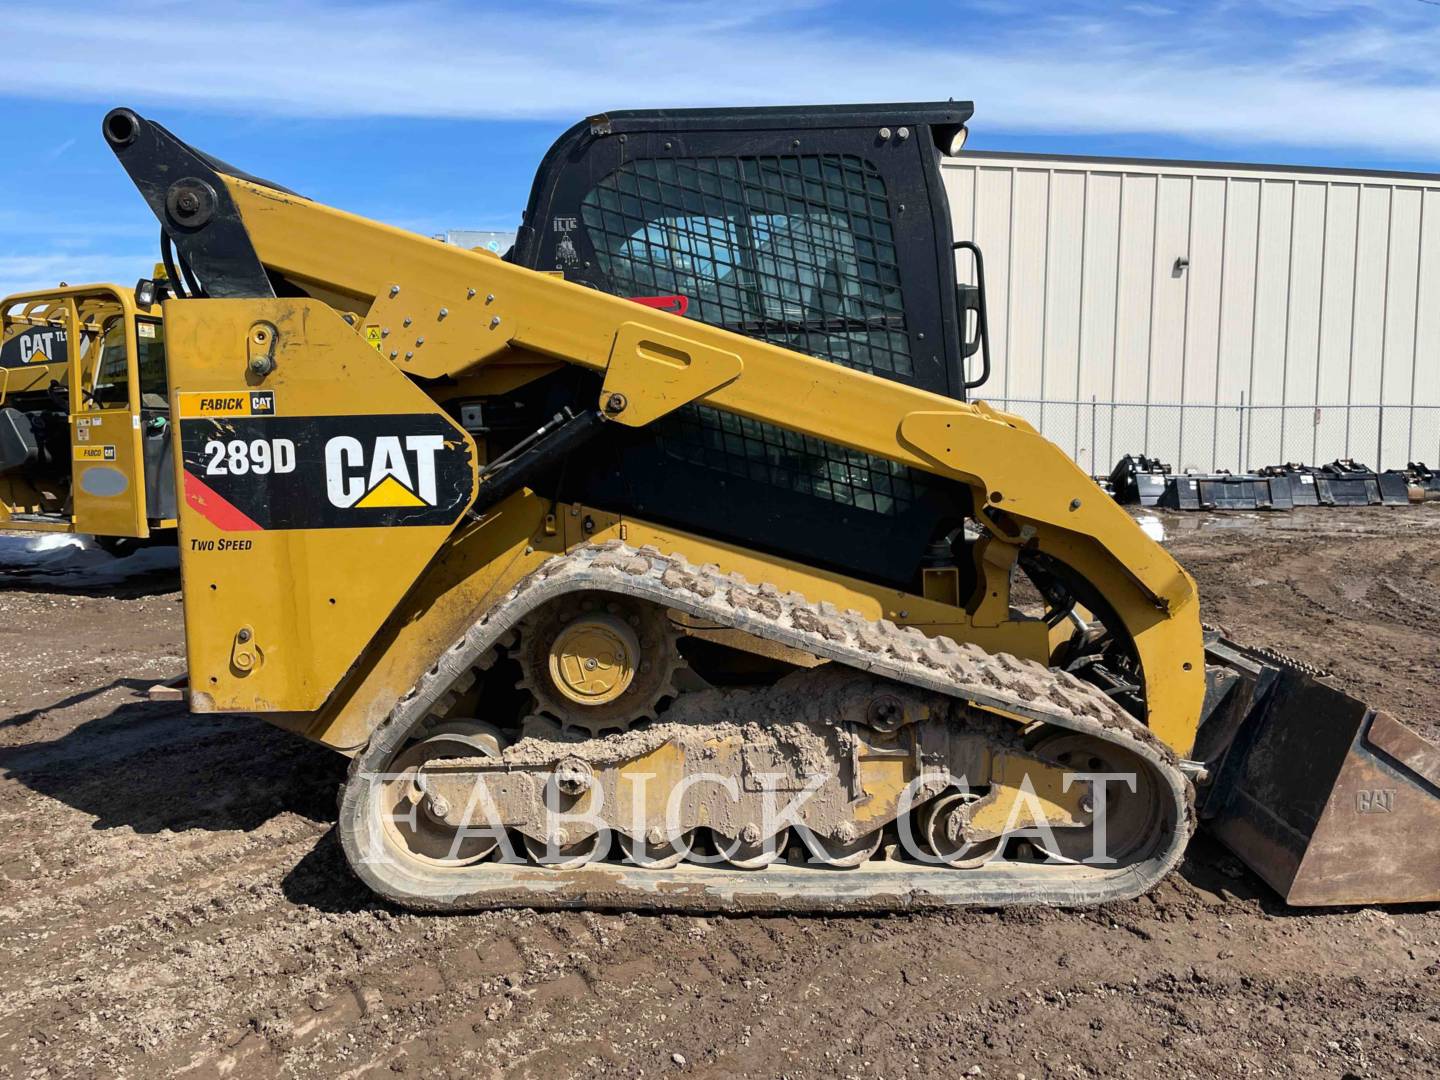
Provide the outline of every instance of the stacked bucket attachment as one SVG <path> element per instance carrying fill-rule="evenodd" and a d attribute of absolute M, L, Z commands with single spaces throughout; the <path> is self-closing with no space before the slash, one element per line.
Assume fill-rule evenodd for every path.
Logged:
<path fill-rule="evenodd" d="M 1308 506 L 1341 507 L 1378 506 L 1400 506 L 1440 497 L 1440 477 L 1421 463 L 1412 463 L 1404 470 L 1377 471 L 1347 458 L 1318 467 L 1290 463 L 1265 467 L 1253 473 L 1177 473 L 1154 457 L 1127 454 L 1118 461 L 1107 482 L 1116 500 L 1123 504 L 1181 510 L 1285 510 Z"/>
<path fill-rule="evenodd" d="M 1380 473 L 1351 459 L 1340 459 L 1318 468 L 1292 464 L 1268 467 L 1260 471 L 1265 475 L 1289 480 L 1294 506 L 1404 506 L 1410 503 L 1410 481 L 1406 471 L 1392 470 Z"/>
<path fill-rule="evenodd" d="M 1415 502 L 1434 500 L 1440 500 L 1440 474 L 1429 468 L 1422 462 L 1412 462 L 1407 465 L 1405 475 L 1409 490 L 1410 501 Z"/>
<path fill-rule="evenodd" d="M 1214 474 L 1180 475 L 1167 478 L 1166 492 L 1158 504 L 1163 508 L 1183 510 L 1288 510 L 1293 508 L 1292 489 L 1288 478 L 1246 474 L 1236 475 L 1221 472 Z"/>

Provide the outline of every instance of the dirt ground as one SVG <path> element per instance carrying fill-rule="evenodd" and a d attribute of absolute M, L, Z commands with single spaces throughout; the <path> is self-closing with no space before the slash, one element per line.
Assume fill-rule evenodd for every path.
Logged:
<path fill-rule="evenodd" d="M 977 911 L 889 918 L 707 918 L 513 912 L 442 918 L 415 916 L 375 903 L 349 874 L 331 830 L 342 759 L 254 720 L 191 718 L 175 705 L 149 703 L 145 688 L 184 669 L 180 605 L 173 571 L 159 569 L 117 588 L 76 590 L 41 573 L 0 578 L 0 1012 L 0 1077 L 153 1075 L 306 1076 L 852 1076 L 1415 1076 L 1440 1074 L 1440 906 L 1307 912 L 1287 909 L 1233 859 L 1202 837 L 1181 870 L 1143 899 L 1092 910 Z M 1435 733 L 1440 677 L 1440 505 L 1405 510 L 1303 511 L 1271 518 L 1162 516 L 1172 548 L 1200 581 L 1210 619 L 1243 640 L 1289 651 L 1333 670 L 1338 684 Z"/>

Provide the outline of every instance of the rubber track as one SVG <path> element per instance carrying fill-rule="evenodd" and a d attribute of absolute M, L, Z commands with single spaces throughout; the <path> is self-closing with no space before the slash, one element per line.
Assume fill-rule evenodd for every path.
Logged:
<path fill-rule="evenodd" d="M 1087 904 L 1136 896 L 1148 890 L 1178 862 L 1194 826 L 1193 791 L 1172 751 L 1097 688 L 1069 674 L 1023 659 L 861 616 L 708 567 L 696 567 L 677 555 L 610 542 L 556 557 L 522 580 L 445 652 L 375 731 L 365 750 L 354 759 L 341 799 L 339 834 L 355 873 L 381 895 L 406 906 L 434 910 L 466 910 L 491 907 L 602 907 L 680 910 L 895 910 L 921 906 L 1030 903 Z M 755 872 L 683 865 L 663 872 L 600 862 L 572 872 L 493 862 L 462 869 L 431 868 L 386 857 L 369 803 L 380 792 L 380 775 L 419 724 L 448 710 L 457 689 L 467 689 L 526 614 L 563 594 L 603 589 L 636 597 L 721 623 L 865 671 L 1015 716 L 1111 741 L 1137 755 L 1150 766 L 1165 806 L 1163 833 L 1150 857 L 1120 869 L 1003 864 L 972 871 L 879 861 L 845 871 L 781 866 Z"/>

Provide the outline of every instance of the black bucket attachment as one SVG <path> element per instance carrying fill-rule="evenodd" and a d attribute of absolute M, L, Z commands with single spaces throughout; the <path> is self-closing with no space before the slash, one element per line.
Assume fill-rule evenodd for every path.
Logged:
<path fill-rule="evenodd" d="M 1440 499 L 1440 472 L 1431 469 L 1422 462 L 1409 462 L 1406 471 L 1411 501 L 1421 501 Z"/>
<path fill-rule="evenodd" d="M 1221 473 L 1208 474 L 1179 474 L 1166 477 L 1166 486 L 1158 505 L 1164 508 L 1184 510 L 1290 510 L 1294 505 L 1289 478 L 1284 476 Z"/>
<path fill-rule="evenodd" d="M 1321 505 L 1316 477 L 1318 470 L 1300 464 L 1288 463 L 1283 465 L 1268 466 L 1259 470 L 1259 474 L 1268 478 L 1274 483 L 1284 483 L 1287 487 L 1291 507 L 1314 506 Z"/>
<path fill-rule="evenodd" d="M 1440 901 L 1440 750 L 1395 719 L 1317 680 L 1317 672 L 1268 652 L 1247 649 L 1216 636 L 1206 645 L 1210 686 L 1194 757 L 1205 763 L 1209 779 L 1201 787 L 1199 815 L 1215 835 L 1292 905 L 1311 906 Z"/>
<path fill-rule="evenodd" d="M 1380 474 L 1366 466 L 1349 459 L 1340 459 L 1318 469 L 1314 474 L 1319 504 L 1331 506 L 1407 505 L 1409 501 L 1407 484 L 1403 476 L 1392 473 Z"/>
<path fill-rule="evenodd" d="M 1123 505 L 1156 506 L 1166 491 L 1167 475 L 1171 470 L 1171 466 L 1161 463 L 1158 459 L 1139 455 L 1127 454 L 1117 462 L 1109 477 L 1110 489 L 1115 499 Z"/>

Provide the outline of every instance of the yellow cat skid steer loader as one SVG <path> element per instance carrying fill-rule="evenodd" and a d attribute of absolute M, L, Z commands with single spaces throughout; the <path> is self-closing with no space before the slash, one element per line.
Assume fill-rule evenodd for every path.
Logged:
<path fill-rule="evenodd" d="M 173 537 L 176 521 L 174 471 L 164 351 L 164 325 L 150 284 L 137 295 L 136 289 L 104 284 L 70 286 L 13 295 L 0 300 L 0 529 L 33 532 L 74 532 L 94 534 L 101 545 L 116 554 L 127 554 L 137 546 Z"/>
<path fill-rule="evenodd" d="M 505 259 L 458 249 L 326 207 L 204 155 L 128 109 L 107 115 L 103 134 L 173 242 L 187 287 L 165 303 L 172 408 L 180 416 L 177 473 L 192 711 L 253 712 L 353 757 L 337 828 L 351 867 L 379 894 L 416 908 L 448 910 L 500 905 L 848 911 L 958 904 L 1087 904 L 1144 893 L 1177 864 L 1200 819 L 1297 905 L 1440 899 L 1440 756 L 1405 726 L 1312 679 L 1301 666 L 1206 635 L 1193 580 L 1071 461 L 1022 420 L 969 397 L 987 369 L 983 276 L 959 285 L 939 159 L 961 139 L 971 106 L 952 104 L 613 113 L 575 126 L 543 160 L 514 249 Z"/>

